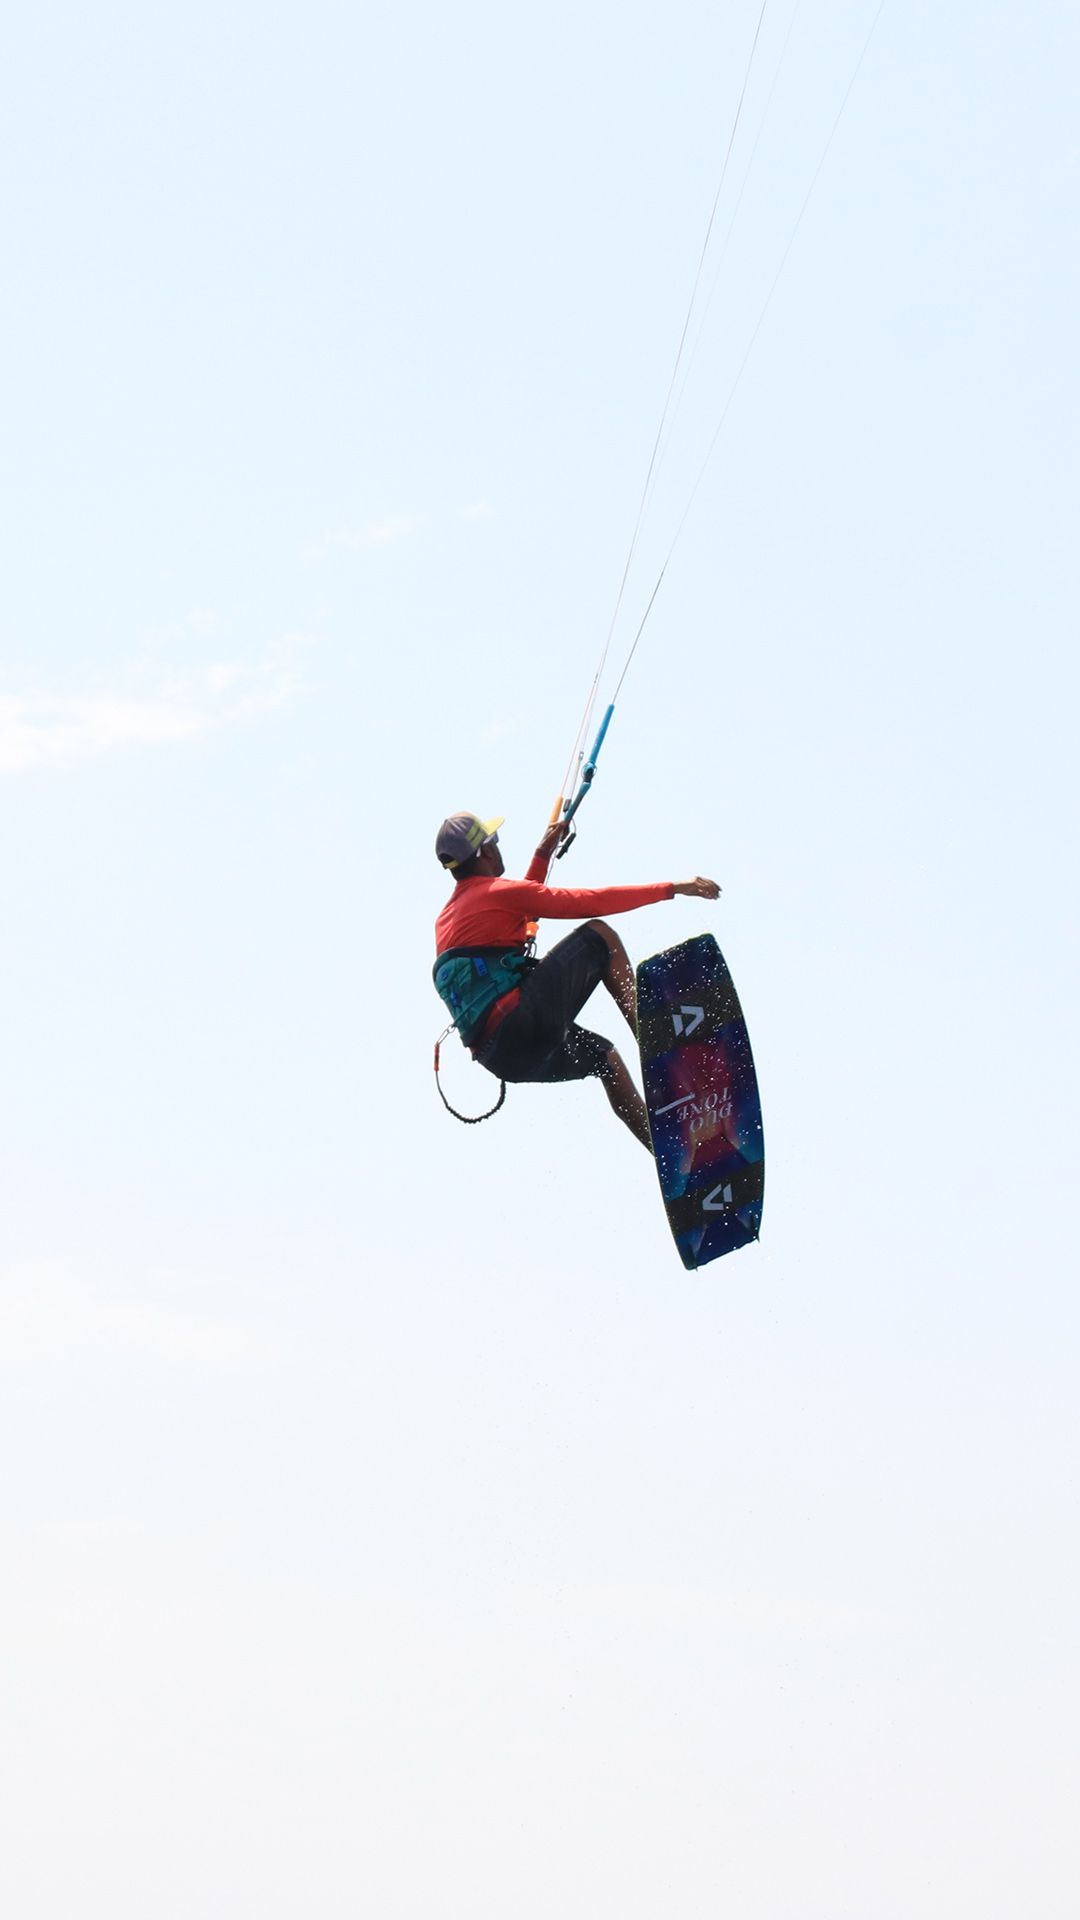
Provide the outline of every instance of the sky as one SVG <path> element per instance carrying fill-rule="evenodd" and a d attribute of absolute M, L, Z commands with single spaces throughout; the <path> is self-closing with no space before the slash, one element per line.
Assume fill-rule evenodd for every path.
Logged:
<path fill-rule="evenodd" d="M 737 980 L 762 1084 L 768 1173 L 761 1244 L 688 1275 L 671 1245 L 652 1167 L 593 1085 L 514 1088 L 489 1126 L 459 1128 L 435 1098 L 432 922 L 447 892 L 433 836 L 451 810 L 504 814 L 507 867 L 522 872 L 549 814 L 609 621 L 760 11 L 756 0 L 348 9 L 338 1 L 43 5 L 15 11 L 0 75 L 0 868 L 3 1040 L 0 1085 L 0 1894 L 20 1920 L 431 1920 L 657 1920 L 1073 1920 L 1077 1910 L 1078 1650 L 1075 1002 L 1078 26 L 1065 5 L 856 0 L 767 0 L 703 280 L 703 321 L 612 641 L 619 665 L 673 538 L 670 566 L 625 684 L 565 883 L 717 878 L 723 897 L 640 909 L 619 924 L 633 959 L 712 930 Z M 444 1051 L 450 1098 L 479 1112 L 494 1086 L 453 1042 Z"/>

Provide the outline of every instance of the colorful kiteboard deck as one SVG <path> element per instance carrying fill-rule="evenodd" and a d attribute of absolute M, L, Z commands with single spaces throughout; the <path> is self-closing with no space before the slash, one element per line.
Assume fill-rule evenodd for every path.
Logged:
<path fill-rule="evenodd" d="M 637 969 L 638 1023 L 643 1079 L 658 1173 L 669 1223 L 685 1267 L 695 1269 L 758 1238 L 764 1192 L 764 1154 L 761 1109 L 750 1041 L 733 981 L 714 937 L 705 934 L 647 959 Z"/>

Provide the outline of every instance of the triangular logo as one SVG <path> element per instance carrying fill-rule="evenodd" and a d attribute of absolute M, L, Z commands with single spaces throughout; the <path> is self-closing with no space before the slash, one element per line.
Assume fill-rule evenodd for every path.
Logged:
<path fill-rule="evenodd" d="M 686 1034 L 688 1037 L 704 1020 L 704 1011 L 702 1007 L 692 1006 L 683 1004 L 679 1012 L 672 1015 L 676 1035 Z"/>

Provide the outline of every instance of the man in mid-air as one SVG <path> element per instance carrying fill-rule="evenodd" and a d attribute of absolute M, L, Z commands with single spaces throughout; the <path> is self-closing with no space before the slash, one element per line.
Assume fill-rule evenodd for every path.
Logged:
<path fill-rule="evenodd" d="M 455 890 L 436 921 L 435 986 L 453 1015 L 461 1039 L 485 1069 L 506 1082 L 556 1082 L 598 1077 L 616 1114 L 650 1153 L 652 1148 L 646 1107 L 620 1055 L 606 1038 L 576 1024 L 578 1014 L 598 984 L 604 984 L 637 1039 L 635 974 L 619 936 L 601 918 L 589 918 L 538 960 L 529 957 L 536 922 L 545 918 L 580 920 L 586 915 L 615 914 L 684 894 L 715 901 L 721 889 L 710 879 L 591 889 L 547 887 L 547 869 L 567 829 L 563 821 L 548 827 L 523 881 L 507 878 L 497 838 L 502 817 L 484 821 L 467 812 L 445 819 L 436 839 L 436 855 L 455 878 Z"/>

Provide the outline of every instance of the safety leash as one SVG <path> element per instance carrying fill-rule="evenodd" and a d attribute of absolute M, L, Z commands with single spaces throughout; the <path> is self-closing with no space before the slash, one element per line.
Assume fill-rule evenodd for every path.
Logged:
<path fill-rule="evenodd" d="M 453 1108 L 443 1091 L 439 1075 L 441 1046 L 442 1042 L 454 1029 L 455 1023 L 451 1023 L 437 1039 L 434 1049 L 434 1071 L 438 1093 L 444 1105 L 449 1113 L 464 1124 L 478 1124 L 490 1118 L 499 1111 L 504 1102 L 506 1093 L 506 1081 L 501 1079 L 499 1098 L 493 1107 L 481 1115 L 469 1116 L 463 1115 Z"/>

